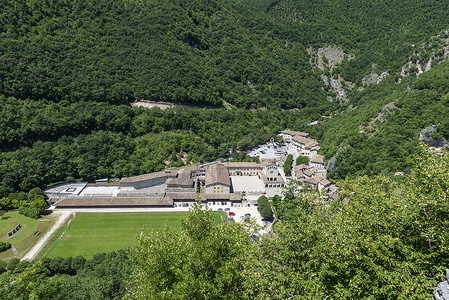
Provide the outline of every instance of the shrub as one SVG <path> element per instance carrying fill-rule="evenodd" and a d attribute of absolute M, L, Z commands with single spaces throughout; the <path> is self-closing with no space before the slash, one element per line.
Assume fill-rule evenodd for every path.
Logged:
<path fill-rule="evenodd" d="M 40 217 L 40 213 L 38 209 L 29 207 L 21 206 L 19 209 L 19 214 L 23 214 L 22 215 L 35 219 L 36 219 Z"/>
<path fill-rule="evenodd" d="M 262 216 L 265 220 L 272 220 L 273 218 L 273 214 L 270 203 L 269 202 L 267 197 L 263 196 L 260 196 L 258 200 L 259 211 Z"/>
<path fill-rule="evenodd" d="M 13 258 L 8 262 L 7 267 L 7 268 L 9 271 L 13 271 L 16 267 L 16 266 L 19 262 L 20 260 L 17 258 Z"/>
<path fill-rule="evenodd" d="M 6 272 L 6 270 L 7 262 L 6 262 L 2 260 L 0 260 L 0 274 Z"/>
<path fill-rule="evenodd" d="M 286 159 L 284 166 L 284 172 L 286 176 L 291 176 L 292 167 L 293 161 L 293 155 L 289 154 Z"/>
<path fill-rule="evenodd" d="M 11 244 L 7 242 L 0 242 L 0 252 L 3 252 L 10 248 L 11 248 Z"/>
<path fill-rule="evenodd" d="M 304 164 L 307 165 L 309 164 L 309 158 L 306 156 L 298 156 L 298 158 L 296 160 L 296 165 Z"/>

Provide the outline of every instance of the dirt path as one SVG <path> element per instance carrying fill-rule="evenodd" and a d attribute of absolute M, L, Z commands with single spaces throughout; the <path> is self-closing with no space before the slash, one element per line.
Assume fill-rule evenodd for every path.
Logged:
<path fill-rule="evenodd" d="M 23 256 L 21 260 L 33 260 L 36 256 L 42 249 L 53 233 L 63 225 L 71 215 L 73 213 L 70 211 L 62 211 L 64 212 L 59 212 L 60 215 L 58 220 L 57 220 L 53 226 L 35 245 Z"/>
<path fill-rule="evenodd" d="M 15 256 L 20 255 L 18 251 L 17 250 L 14 245 L 11 245 L 11 249 L 13 253 Z"/>

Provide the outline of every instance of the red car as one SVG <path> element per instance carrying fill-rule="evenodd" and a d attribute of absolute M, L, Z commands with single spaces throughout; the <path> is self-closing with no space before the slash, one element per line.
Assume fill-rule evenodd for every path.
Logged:
<path fill-rule="evenodd" d="M 235 213 L 233 212 L 229 212 L 229 216 L 235 216 Z"/>

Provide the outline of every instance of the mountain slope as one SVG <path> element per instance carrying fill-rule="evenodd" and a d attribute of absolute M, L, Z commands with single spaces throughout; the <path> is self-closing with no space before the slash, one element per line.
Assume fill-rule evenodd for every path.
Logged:
<path fill-rule="evenodd" d="M 443 4 L 437 0 L 424 3 L 414 0 L 361 3 L 357 1 L 323 0 L 318 1 L 262 0 L 243 1 L 203 0 L 196 1 L 176 0 L 141 1 L 131 0 L 67 1 L 69 0 L 19 2 L 6 0 L 0 15 L 0 93 L 21 98 L 79 101 L 106 101 L 110 103 L 126 103 L 137 98 L 178 102 L 203 103 L 221 106 L 224 101 L 240 107 L 264 107 L 305 108 L 321 112 L 335 108 L 335 104 L 329 104 L 318 72 L 310 67 L 307 47 L 317 48 L 332 44 L 342 47 L 345 52 L 355 54 L 355 59 L 343 61 L 337 72 L 346 80 L 357 83 L 374 68 L 381 71 L 397 69 L 410 54 L 413 43 L 417 43 L 444 28 L 448 13 Z"/>

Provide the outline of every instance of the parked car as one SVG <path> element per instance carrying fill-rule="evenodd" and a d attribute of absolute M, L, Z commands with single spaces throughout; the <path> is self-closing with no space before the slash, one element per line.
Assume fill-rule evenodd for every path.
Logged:
<path fill-rule="evenodd" d="M 235 216 L 235 213 L 233 212 L 229 212 L 229 216 Z"/>
<path fill-rule="evenodd" d="M 218 211 L 223 211 L 223 208 L 218 208 Z"/>
<path fill-rule="evenodd" d="M 225 208 L 224 210 L 226 211 L 230 211 L 230 208 Z"/>
<path fill-rule="evenodd" d="M 252 216 L 250 215 L 252 214 L 248 213 L 246 215 L 245 213 L 245 218 L 248 219 Z"/>

